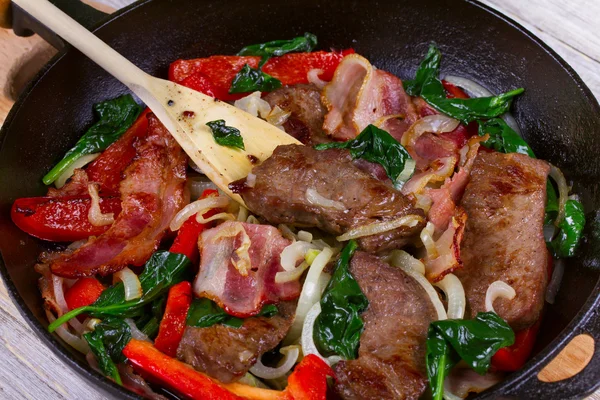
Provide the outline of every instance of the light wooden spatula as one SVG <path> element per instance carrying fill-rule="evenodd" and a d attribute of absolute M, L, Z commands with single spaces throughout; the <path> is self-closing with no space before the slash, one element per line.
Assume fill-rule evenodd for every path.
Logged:
<path fill-rule="evenodd" d="M 279 144 L 301 144 L 297 140 L 269 123 L 223 102 L 172 82 L 154 77 L 144 72 L 64 13 L 46 0 L 13 0 L 13 2 L 37 19 L 91 59 L 128 87 L 150 108 L 170 132 L 188 155 L 217 186 L 237 201 L 243 204 L 241 197 L 231 192 L 228 188 L 229 182 L 246 177 L 253 167 L 249 156 L 253 156 L 262 161 L 269 157 Z M 246 151 L 217 145 L 206 122 L 224 119 L 227 125 L 239 129 L 244 141 Z M 183 114 L 187 111 L 193 111 L 193 117 L 187 117 Z"/>

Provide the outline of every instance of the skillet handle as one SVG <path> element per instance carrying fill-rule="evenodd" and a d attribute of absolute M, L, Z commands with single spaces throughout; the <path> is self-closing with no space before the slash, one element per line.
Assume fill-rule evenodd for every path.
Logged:
<path fill-rule="evenodd" d="M 5 16 L 13 17 L 11 22 L 6 18 L 1 19 L 5 27 L 12 22 L 12 29 L 17 36 L 30 36 L 36 33 L 55 48 L 59 50 L 63 49 L 67 44 L 62 39 L 17 5 L 12 3 L 9 10 L 5 12 Z M 108 15 L 78 0 L 51 0 L 49 1 L 79 23 L 88 29 L 92 28 L 96 25 Z M 8 0 L 0 0 L 0 13 L 2 7 L 7 7 Z"/>
<path fill-rule="evenodd" d="M 549 355 L 537 365 L 532 367 L 522 375 L 523 379 L 513 383 L 512 387 L 504 389 L 502 398 L 513 399 L 582 399 L 600 387 L 600 309 L 600 300 L 597 293 L 600 292 L 600 283 L 594 291 L 597 295 L 591 294 L 596 300 L 588 302 L 590 308 L 585 307 L 588 311 L 585 317 L 557 347 L 556 351 Z M 593 353 L 589 362 L 581 371 L 572 377 L 555 382 L 543 382 L 538 379 L 539 372 L 570 343 L 572 339 L 581 334 L 587 334 L 594 339 Z"/>

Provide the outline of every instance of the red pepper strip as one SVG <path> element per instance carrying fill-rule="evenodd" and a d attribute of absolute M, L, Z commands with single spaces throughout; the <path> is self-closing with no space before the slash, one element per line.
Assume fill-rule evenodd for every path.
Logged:
<path fill-rule="evenodd" d="M 86 168 L 89 181 L 98 183 L 100 187 L 100 194 L 119 194 L 119 187 L 120 183 L 123 178 L 122 174 L 125 169 L 131 162 L 137 153 L 134 147 L 136 139 L 143 137 L 147 134 L 148 128 L 147 114 L 151 112 L 147 107 L 140 115 L 130 128 L 116 141 L 112 144 L 95 160 Z"/>
<path fill-rule="evenodd" d="M 315 355 L 308 355 L 302 360 L 300 364 L 296 366 L 293 373 L 288 377 L 288 385 L 286 390 L 294 400 L 325 400 L 327 392 L 327 376 L 335 378 L 333 370 L 321 359 Z"/>
<path fill-rule="evenodd" d="M 499 349 L 491 360 L 491 364 L 496 370 L 510 372 L 517 371 L 521 369 L 528 359 L 533 349 L 541 321 L 541 318 L 532 326 L 515 334 L 515 343 L 511 346 Z"/>
<path fill-rule="evenodd" d="M 155 340 L 155 345 L 157 349 L 169 356 L 174 357 L 176 356 L 177 349 L 182 338 L 185 330 L 187 314 L 192 300 L 192 288 L 190 282 L 185 281 L 171 287 L 169 291 L 164 314 L 159 327 L 159 333 Z"/>
<path fill-rule="evenodd" d="M 69 310 L 89 305 L 95 302 L 101 294 L 105 288 L 96 278 L 90 277 L 80 278 L 66 291 L 64 296 Z"/>
<path fill-rule="evenodd" d="M 326 400 L 327 376 L 333 377 L 334 373 L 327 364 L 314 355 L 310 355 L 304 358 L 288 378 L 288 386 L 284 392 L 248 386 L 239 383 L 223 384 L 194 369 L 188 365 L 162 353 L 149 342 L 131 339 L 122 351 L 124 355 L 132 365 L 136 371 L 146 378 L 173 390 L 187 398 L 195 400 L 240 400 L 244 399 L 259 400 Z"/>
<path fill-rule="evenodd" d="M 194 265 L 198 264 L 199 257 L 198 240 L 199 235 L 209 226 L 206 224 L 198 223 L 194 215 L 185 221 L 178 231 L 177 237 L 169 250 L 172 253 L 184 254 L 192 261 Z M 218 195 L 218 191 L 213 189 L 205 189 L 201 195 L 201 199 Z M 215 211 L 211 210 L 202 216 L 206 218 L 214 215 Z"/>
<path fill-rule="evenodd" d="M 247 94 L 228 94 L 234 77 L 246 63 L 253 68 L 257 68 L 261 57 L 254 56 L 212 56 L 207 58 L 187 60 L 177 60 L 171 64 L 169 71 L 169 79 L 176 82 L 224 101 L 235 100 L 245 96 Z M 324 72 L 319 76 L 323 80 L 328 81 L 332 79 L 335 70 L 345 55 L 354 53 L 354 49 L 348 49 L 340 52 L 327 52 L 321 51 L 309 53 L 292 53 L 279 57 L 273 57 L 261 68 L 264 72 L 280 80 L 283 85 L 291 85 L 308 82 L 307 73 L 313 69 L 320 69 Z"/>
<path fill-rule="evenodd" d="M 446 97 L 449 98 L 453 98 L 466 99 L 470 98 L 462 89 L 449 82 L 442 80 L 442 84 L 445 90 L 447 95 Z"/>
<path fill-rule="evenodd" d="M 190 366 L 160 352 L 149 342 L 132 339 L 122 351 L 137 372 L 152 381 L 159 383 L 190 399 L 217 400 L 239 400 L 243 398 L 229 391 L 221 384 L 206 375 L 195 370 Z"/>
<path fill-rule="evenodd" d="M 63 242 L 69 242 L 85 239 L 92 235 L 99 235 L 107 230 L 110 226 L 93 226 L 88 219 L 88 213 L 91 206 L 91 199 L 87 197 L 70 197 L 38 197 L 17 199 L 14 203 L 11 210 L 11 218 L 17 227 L 29 234 L 43 240 Z M 115 217 L 121 212 L 121 199 L 116 197 L 101 198 L 100 208 L 103 213 L 114 213 Z"/>

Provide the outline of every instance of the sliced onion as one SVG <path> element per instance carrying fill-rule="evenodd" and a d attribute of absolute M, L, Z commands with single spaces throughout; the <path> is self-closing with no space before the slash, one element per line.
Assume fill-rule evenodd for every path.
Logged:
<path fill-rule="evenodd" d="M 340 211 L 347 210 L 343 203 L 335 200 L 328 199 L 321 195 L 313 188 L 308 188 L 306 191 L 306 198 L 309 203 L 316 206 L 333 209 Z"/>
<path fill-rule="evenodd" d="M 90 208 L 88 212 L 88 219 L 90 223 L 94 226 L 103 226 L 110 225 L 114 223 L 114 213 L 102 213 L 100 206 L 100 198 L 98 192 L 98 185 L 93 183 L 88 185 L 88 192 L 91 198 L 91 204 Z"/>
<path fill-rule="evenodd" d="M 335 238 L 339 241 L 346 241 L 366 236 L 369 236 L 393 230 L 404 226 L 413 227 L 423 220 L 422 216 L 414 215 L 407 215 L 391 221 L 377 222 L 351 229 L 344 234 Z"/>
<path fill-rule="evenodd" d="M 284 224 L 278 224 L 278 229 L 281 233 L 283 237 L 287 239 L 292 241 L 296 241 L 297 237 L 291 229 L 290 227 Z"/>
<path fill-rule="evenodd" d="M 215 208 L 222 208 L 229 205 L 229 199 L 224 196 L 213 196 L 198 200 L 187 205 L 174 217 L 170 224 L 171 231 L 177 231 L 188 218 L 198 213 L 205 213 L 207 210 Z"/>
<path fill-rule="evenodd" d="M 123 282 L 125 295 L 125 300 L 127 301 L 139 298 L 142 296 L 142 289 L 141 284 L 137 275 L 129 268 L 125 267 L 113 275 L 113 282 L 119 281 L 119 280 Z"/>
<path fill-rule="evenodd" d="M 306 315 L 303 325 L 302 330 L 301 337 L 301 341 L 302 351 L 305 358 L 308 354 L 313 354 L 320 358 L 324 361 L 329 365 L 328 360 L 321 355 L 318 350 L 314 341 L 314 325 L 318 317 L 321 312 L 321 307 L 319 302 L 316 302 L 310 309 Z"/>
<path fill-rule="evenodd" d="M 322 272 L 333 256 L 333 252 L 331 248 L 326 247 L 314 259 L 310 267 L 303 285 L 301 293 L 299 298 L 293 323 L 284 342 L 286 344 L 295 342 L 300 336 L 302 332 L 305 319 L 307 314 L 313 305 L 319 301 L 326 285 L 325 280 L 328 281 L 329 275 Z"/>
<path fill-rule="evenodd" d="M 200 213 L 196 214 L 196 220 L 198 223 L 205 224 L 212 221 L 218 220 L 231 221 L 235 221 L 236 217 L 235 216 L 231 214 L 226 212 L 222 212 L 214 215 L 208 218 L 204 218 L 202 213 Z"/>
<path fill-rule="evenodd" d="M 285 271 L 291 271 L 295 269 L 299 261 L 304 259 L 307 252 L 311 249 L 316 249 L 316 246 L 308 242 L 301 241 L 297 241 L 289 245 L 284 248 L 280 256 L 281 261 L 281 265 Z"/>
<path fill-rule="evenodd" d="M 312 233 L 306 231 L 300 230 L 297 234 L 298 239 L 302 241 L 309 242 L 309 243 L 312 242 L 313 238 L 313 237 Z"/>
<path fill-rule="evenodd" d="M 246 221 L 247 223 L 252 224 L 260 224 L 260 222 L 255 216 L 251 215 L 249 215 Z"/>
<path fill-rule="evenodd" d="M 251 188 L 252 188 L 255 186 L 256 182 L 256 175 L 252 173 L 249 173 L 246 178 L 246 180 L 245 185 Z"/>
<path fill-rule="evenodd" d="M 435 115 L 429 115 L 417 120 L 403 135 L 401 139 L 401 144 L 410 151 L 409 149 L 413 149 L 419 137 L 428 132 L 436 134 L 450 132 L 456 129 L 459 125 L 459 121 L 444 115 L 437 114 Z"/>
<path fill-rule="evenodd" d="M 238 212 L 237 221 L 242 222 L 246 222 L 249 216 L 249 212 L 248 209 L 243 206 L 240 206 Z"/>
<path fill-rule="evenodd" d="M 247 373 L 237 382 L 248 386 L 266 389 L 270 389 L 270 387 L 266 385 L 260 380 L 250 373 Z"/>
<path fill-rule="evenodd" d="M 87 354 L 90 350 L 87 342 L 83 339 L 69 332 L 64 323 L 63 325 L 57 327 L 55 331 L 59 337 L 72 347 L 83 354 Z M 50 323 L 54 322 L 56 319 L 50 311 L 46 310 L 46 314 L 47 318 Z"/>
<path fill-rule="evenodd" d="M 388 262 L 393 265 L 404 265 L 423 275 L 425 274 L 425 267 L 423 263 L 405 251 L 401 250 L 393 250 L 390 254 Z"/>
<path fill-rule="evenodd" d="M 564 273 L 564 259 L 555 259 L 553 269 L 552 276 L 548 285 L 545 296 L 545 300 L 550 304 L 554 304 L 555 298 L 560 288 L 561 283 Z"/>
<path fill-rule="evenodd" d="M 498 298 L 504 298 L 510 300 L 514 299 L 516 295 L 515 290 L 511 286 L 504 282 L 498 280 L 490 284 L 486 292 L 485 305 L 486 311 L 490 312 L 495 312 L 493 305 L 494 301 Z"/>
<path fill-rule="evenodd" d="M 266 121 L 275 126 L 283 130 L 284 130 L 282 126 L 288 119 L 292 115 L 291 111 L 284 110 L 278 106 L 275 106 L 271 111 L 266 118 Z"/>
<path fill-rule="evenodd" d="M 308 71 L 307 76 L 308 82 L 314 84 L 317 88 L 322 89 L 326 86 L 328 82 L 322 80 L 318 77 L 324 72 L 322 69 L 316 69 L 316 68 Z"/>
<path fill-rule="evenodd" d="M 261 98 L 261 91 L 256 91 L 234 102 L 235 107 L 244 111 L 256 117 L 260 115 L 260 117 L 264 119 L 268 116 L 271 111 L 271 107 L 270 104 Z"/>
<path fill-rule="evenodd" d="M 66 182 L 74 173 L 75 169 L 82 168 L 89 163 L 95 160 L 101 153 L 96 153 L 92 154 L 85 155 L 79 158 L 71 165 L 56 179 L 54 183 L 56 188 L 59 189 L 63 187 Z"/>
<path fill-rule="evenodd" d="M 209 180 L 203 176 L 196 176 L 192 177 L 188 177 L 186 183 L 188 187 L 190 194 L 190 199 L 200 199 L 205 190 L 210 189 L 216 190 L 217 189 L 216 185 Z"/>
<path fill-rule="evenodd" d="M 480 393 L 503 380 L 503 373 L 494 372 L 496 373 L 489 372 L 484 375 L 480 375 L 472 369 L 468 368 L 454 367 L 445 380 L 444 385 L 444 398 L 452 400 L 466 398 L 471 393 Z M 446 394 L 451 394 L 447 398 Z"/>
<path fill-rule="evenodd" d="M 155 400 L 167 400 L 167 398 L 154 392 L 148 384 L 142 377 L 138 375 L 133 372 L 133 369 L 130 365 L 120 364 L 117 367 L 123 383 L 123 386 L 146 399 Z"/>
<path fill-rule="evenodd" d="M 456 76 L 448 75 L 443 79 L 448 82 L 463 89 L 468 93 L 470 97 L 490 97 L 495 95 L 490 91 L 478 83 L 466 78 Z M 511 128 L 521 136 L 521 132 L 519 127 L 514 118 L 510 113 L 504 113 L 501 117 Z"/>
<path fill-rule="evenodd" d="M 433 201 L 431 197 L 430 196 L 417 193 L 414 193 L 414 197 L 415 196 L 417 200 L 416 199 L 415 207 L 423 209 L 425 213 L 428 213 L 433 203 Z"/>
<path fill-rule="evenodd" d="M 557 227 L 553 224 L 551 225 L 544 225 L 543 229 L 543 233 L 545 241 L 548 242 L 552 241 L 557 231 Z"/>
<path fill-rule="evenodd" d="M 140 331 L 134 321 L 130 318 L 125 318 L 124 321 L 129 325 L 132 337 L 135 339 L 143 341 L 152 342 L 147 335 Z"/>
<path fill-rule="evenodd" d="M 414 159 L 410 158 L 410 159 L 406 160 L 404 167 L 404 168 L 398 176 L 396 180 L 397 185 L 398 184 L 402 184 L 408 180 L 414 173 L 416 166 L 416 162 Z"/>
<path fill-rule="evenodd" d="M 417 281 L 423 288 L 429 297 L 437 313 L 438 320 L 443 320 L 447 319 L 447 314 L 437 292 L 430 282 L 426 279 L 424 275 L 413 268 L 414 262 L 406 262 L 402 259 L 395 258 L 391 260 L 392 265 L 401 269 L 408 275 Z M 424 270 L 424 266 L 418 270 Z"/>
<path fill-rule="evenodd" d="M 556 220 L 554 221 L 554 225 L 557 226 L 563 221 L 565 214 L 565 206 L 568 199 L 568 195 L 569 189 L 567 185 L 565 177 L 560 169 L 551 164 L 549 176 L 556 182 L 558 189 L 559 194 L 558 199 L 558 214 Z"/>
<path fill-rule="evenodd" d="M 310 265 L 306 262 L 302 262 L 299 266 L 289 271 L 281 271 L 276 273 L 275 278 L 275 283 L 281 284 L 297 280 L 301 277 L 303 273 Z"/>
<path fill-rule="evenodd" d="M 438 287 L 443 290 L 443 291 L 446 296 L 448 306 L 447 313 L 447 317 L 450 319 L 463 319 L 466 308 L 466 303 L 464 287 L 459 279 L 453 274 L 447 274 L 443 279 L 434 285 Z"/>
<path fill-rule="evenodd" d="M 64 296 L 64 278 L 52 274 L 53 291 L 56 303 L 61 311 L 61 315 L 68 312 L 69 309 Z M 80 334 L 83 332 L 84 328 L 77 318 L 71 318 L 68 323 L 76 332 Z"/>
<path fill-rule="evenodd" d="M 279 366 L 275 368 L 268 367 L 263 364 L 260 357 L 258 359 L 255 365 L 250 368 L 251 373 L 259 378 L 266 379 L 276 379 L 286 375 L 294 366 L 300 354 L 300 350 L 298 346 L 287 346 L 280 349 L 280 353 L 284 355 L 284 357 Z"/>
<path fill-rule="evenodd" d="M 433 236 L 435 231 L 435 227 L 432 222 L 427 222 L 426 227 L 422 230 L 420 234 L 420 238 L 424 246 L 429 257 L 433 259 L 438 257 L 438 253 Z"/>

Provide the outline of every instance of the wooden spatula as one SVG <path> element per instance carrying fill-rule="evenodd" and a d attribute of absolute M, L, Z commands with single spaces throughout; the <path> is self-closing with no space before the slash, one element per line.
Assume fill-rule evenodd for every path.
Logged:
<path fill-rule="evenodd" d="M 252 170 L 251 155 L 262 161 L 271 155 L 276 146 L 283 144 L 301 144 L 297 140 L 274 126 L 226 103 L 172 82 L 154 77 L 144 72 L 64 13 L 46 0 L 13 0 L 13 2 L 37 19 L 87 56 L 128 87 L 151 109 L 179 143 L 187 154 L 218 187 L 237 201 L 243 204 L 241 197 L 231 192 L 227 187 L 230 182 L 245 177 Z M 244 140 L 245 151 L 217 145 L 206 122 L 224 119 L 227 125 L 239 129 Z"/>

